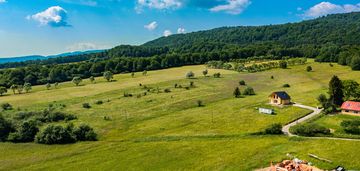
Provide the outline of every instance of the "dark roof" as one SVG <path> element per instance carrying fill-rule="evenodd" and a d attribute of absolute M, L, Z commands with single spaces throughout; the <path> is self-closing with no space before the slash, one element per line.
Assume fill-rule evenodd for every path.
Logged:
<path fill-rule="evenodd" d="M 289 100 L 292 98 L 284 91 L 277 91 L 279 92 L 275 92 L 271 94 L 275 94 L 279 97 L 284 100 Z"/>

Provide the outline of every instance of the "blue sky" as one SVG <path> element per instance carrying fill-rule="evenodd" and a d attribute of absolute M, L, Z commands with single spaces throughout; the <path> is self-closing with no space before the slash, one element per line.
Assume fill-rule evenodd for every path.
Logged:
<path fill-rule="evenodd" d="M 334 13 L 343 13 L 355 11 L 360 11 L 360 0 L 331 0 L 327 1 L 315 0 L 0 0 L 0 57 L 6 57 L 38 54 L 43 55 L 55 54 L 72 51 L 110 48 L 120 44 L 127 44 L 138 45 L 159 37 L 208 29 L 224 26 L 261 25 L 295 22 Z"/>

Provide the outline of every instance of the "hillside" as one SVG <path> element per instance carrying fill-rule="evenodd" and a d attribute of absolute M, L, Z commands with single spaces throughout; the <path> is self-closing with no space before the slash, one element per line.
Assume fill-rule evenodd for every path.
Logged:
<path fill-rule="evenodd" d="M 269 166 L 271 161 L 277 162 L 287 158 L 288 153 L 305 160 L 320 168 L 330 170 L 340 165 L 350 170 L 360 169 L 360 163 L 353 160 L 360 157 L 359 148 L 360 142 L 325 139 L 293 138 L 282 135 L 253 135 L 275 123 L 285 124 L 310 112 L 293 106 L 281 108 L 268 105 L 268 96 L 272 91 L 286 90 L 295 102 L 313 106 L 317 105 L 316 97 L 321 93 L 326 93 L 329 80 L 334 74 L 343 80 L 352 79 L 360 81 L 359 73 L 348 68 L 336 64 L 332 67 L 325 63 L 316 63 L 311 60 L 308 64 L 313 67 L 313 72 L 305 72 L 306 65 L 293 66 L 288 69 L 276 69 L 255 73 L 241 73 L 225 70 L 209 69 L 209 75 L 220 72 L 222 78 L 204 77 L 201 72 L 206 68 L 202 65 L 187 66 L 148 72 L 146 76 L 136 72 L 134 77 L 129 74 L 114 75 L 114 81 L 108 82 L 102 77 L 95 78 L 96 84 L 84 79 L 80 86 L 76 86 L 71 82 L 60 83 L 57 88 L 53 87 L 47 90 L 45 86 L 36 86 L 28 93 L 13 95 L 12 91 L 0 97 L 1 103 L 9 102 L 15 109 L 3 111 L 2 116 L 20 122 L 27 112 L 32 117 L 32 111 L 42 111 L 50 107 L 77 116 L 76 120 L 41 124 L 41 131 L 48 125 L 65 125 L 72 123 L 76 126 L 85 123 L 93 127 L 98 135 L 99 140 L 95 142 L 82 142 L 64 145 L 46 145 L 35 143 L 0 143 L 0 170 L 176 170 L 180 168 L 184 170 L 252 170 Z M 255 89 L 257 95 L 234 99 L 233 90 L 238 86 L 243 92 L 246 86 L 239 86 L 240 80 L 245 80 L 247 85 Z M 276 115 L 258 114 L 257 107 L 275 108 Z M 309 157 L 309 153 L 331 160 L 332 164 Z M 195 73 L 195 79 L 185 79 L 185 75 L 189 70 Z M 88 103 L 92 108 L 84 108 L 83 103 Z M 204 103 L 200 108 L 196 102 L 200 100 Z M 286 83 L 290 84 L 289 89 L 281 86 Z M 124 93 L 132 93 L 132 97 L 125 97 Z M 195 86 L 185 89 L 193 81 Z M 166 94 L 165 89 L 171 90 Z M 99 99 L 104 103 L 98 104 Z M 340 122 L 333 123 L 339 126 Z"/>

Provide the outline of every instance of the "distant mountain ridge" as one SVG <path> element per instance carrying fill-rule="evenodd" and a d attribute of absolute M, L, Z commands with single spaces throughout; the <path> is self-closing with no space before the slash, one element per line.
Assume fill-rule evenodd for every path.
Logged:
<path fill-rule="evenodd" d="M 15 62 L 21 62 L 35 60 L 45 60 L 51 58 L 65 57 L 70 56 L 80 55 L 84 54 L 97 53 L 105 51 L 106 50 L 90 50 L 88 51 L 81 51 L 69 52 L 56 55 L 51 55 L 47 56 L 37 55 L 24 56 L 16 57 L 10 57 L 0 58 L 0 64 L 4 63 Z"/>

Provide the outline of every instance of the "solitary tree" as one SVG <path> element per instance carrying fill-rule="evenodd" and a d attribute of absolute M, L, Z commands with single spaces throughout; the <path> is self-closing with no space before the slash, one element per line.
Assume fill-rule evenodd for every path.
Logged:
<path fill-rule="evenodd" d="M 235 98 L 239 98 L 241 96 L 241 92 L 239 88 L 237 87 L 236 87 L 233 93 L 233 96 L 234 94 Z"/>
<path fill-rule="evenodd" d="M 135 77 L 135 73 L 133 71 L 131 74 L 132 79 L 133 78 Z"/>
<path fill-rule="evenodd" d="M 246 82 L 244 80 L 240 80 L 242 81 L 239 81 L 239 85 L 244 86 L 242 85 L 246 85 Z"/>
<path fill-rule="evenodd" d="M 10 89 L 12 90 L 15 95 L 17 88 L 18 90 L 18 85 L 12 84 L 14 85 L 11 85 Z"/>
<path fill-rule="evenodd" d="M 7 88 L 2 86 L 0 86 L 0 96 L 1 96 L 6 93 L 7 93 Z"/>
<path fill-rule="evenodd" d="M 330 99 L 331 103 L 338 106 L 342 105 L 344 96 L 343 91 L 343 86 L 342 82 L 337 76 L 333 76 L 330 82 L 329 83 L 329 91 Z"/>
<path fill-rule="evenodd" d="M 17 88 L 18 93 L 21 94 L 22 93 L 24 89 L 22 85 L 18 85 Z"/>
<path fill-rule="evenodd" d="M 76 86 L 80 86 L 79 85 L 82 81 L 83 80 L 79 77 L 74 77 L 72 81 Z"/>
<path fill-rule="evenodd" d="M 253 88 L 252 87 L 248 87 L 244 90 L 243 94 L 246 95 L 255 95 L 255 92 Z"/>
<path fill-rule="evenodd" d="M 311 66 L 307 66 L 306 70 L 307 72 L 311 72 L 312 71 L 312 67 Z"/>
<path fill-rule="evenodd" d="M 109 83 L 113 78 L 113 73 L 109 71 L 105 71 L 107 72 L 104 72 L 103 76 Z"/>
<path fill-rule="evenodd" d="M 91 83 L 95 83 L 95 78 L 96 77 L 92 76 L 89 78 Z"/>
<path fill-rule="evenodd" d="M 51 84 L 49 83 L 48 84 L 47 82 L 46 87 L 48 91 L 51 87 Z"/>
<path fill-rule="evenodd" d="M 205 70 L 202 72 L 205 78 L 207 76 L 208 72 L 207 68 L 206 70 Z"/>
<path fill-rule="evenodd" d="M 142 72 L 143 76 L 146 76 L 147 74 L 147 70 L 145 70 Z"/>
<path fill-rule="evenodd" d="M 32 89 L 32 85 L 29 83 L 25 83 L 23 87 L 24 87 L 25 92 L 27 93 Z"/>

